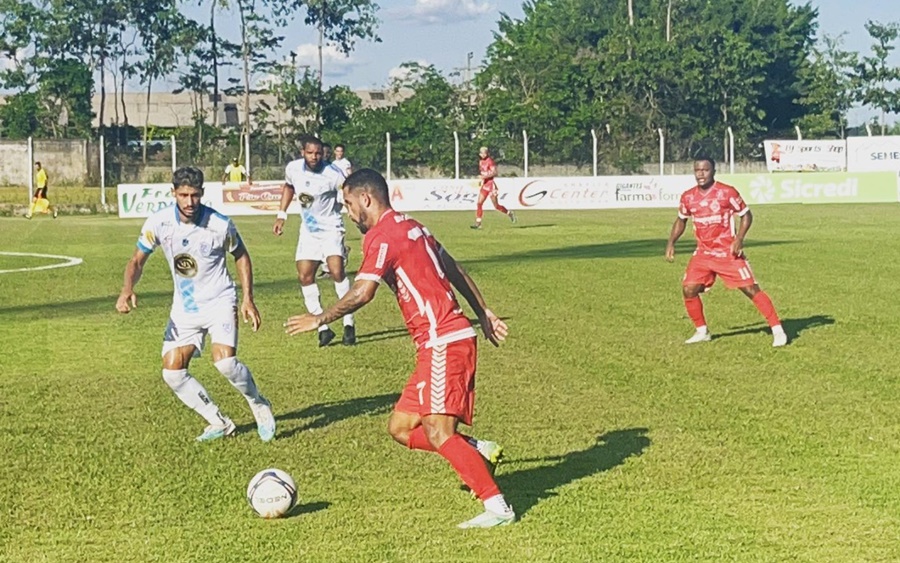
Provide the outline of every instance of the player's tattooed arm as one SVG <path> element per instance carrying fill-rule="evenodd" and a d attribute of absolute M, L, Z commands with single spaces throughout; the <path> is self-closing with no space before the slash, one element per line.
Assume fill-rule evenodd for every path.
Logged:
<path fill-rule="evenodd" d="M 330 323 L 346 315 L 354 312 L 370 302 L 374 297 L 379 283 L 369 280 L 357 279 L 347 294 L 340 300 L 321 314 L 317 315 L 307 314 L 292 316 L 284 324 L 287 333 L 293 335 L 318 329 L 321 325 Z"/>

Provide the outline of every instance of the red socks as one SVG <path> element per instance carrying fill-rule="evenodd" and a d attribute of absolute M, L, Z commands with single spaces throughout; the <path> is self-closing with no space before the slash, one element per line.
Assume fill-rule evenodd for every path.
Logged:
<path fill-rule="evenodd" d="M 765 318 L 769 326 L 773 327 L 781 324 L 780 320 L 772 302 L 768 295 L 763 291 L 759 291 L 752 299 L 753 303 L 760 312 Z"/>
<path fill-rule="evenodd" d="M 499 488 L 490 474 L 483 458 L 461 435 L 455 434 L 438 449 L 438 454 L 447 459 L 462 480 L 476 495 L 479 499 L 484 500 L 501 493 Z M 412 443 L 412 433 L 409 441 Z"/>
<path fill-rule="evenodd" d="M 411 431 L 408 437 L 407 445 L 409 449 L 433 452 L 437 451 L 428 440 L 422 425 L 420 425 Z"/>
<path fill-rule="evenodd" d="M 706 326 L 706 322 L 703 311 L 703 305 L 700 297 L 693 297 L 691 298 L 684 298 L 685 307 L 689 316 L 693 322 L 696 328 Z"/>
<path fill-rule="evenodd" d="M 508 209 L 504 206 L 498 202 L 498 203 L 495 207 L 498 211 L 506 215 L 510 214 L 509 213 Z"/>

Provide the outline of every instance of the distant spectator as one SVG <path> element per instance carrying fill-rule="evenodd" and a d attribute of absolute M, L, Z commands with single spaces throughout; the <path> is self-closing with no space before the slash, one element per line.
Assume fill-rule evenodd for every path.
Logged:
<path fill-rule="evenodd" d="M 228 181 L 235 183 L 240 183 L 246 176 L 247 183 L 251 183 L 251 179 L 244 166 L 240 164 L 238 158 L 233 158 L 231 163 L 225 169 L 222 179 L 222 183 L 224 184 Z"/>

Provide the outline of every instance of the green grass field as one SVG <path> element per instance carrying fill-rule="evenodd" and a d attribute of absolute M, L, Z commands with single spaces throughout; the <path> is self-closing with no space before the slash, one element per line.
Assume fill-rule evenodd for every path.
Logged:
<path fill-rule="evenodd" d="M 253 257 L 263 326 L 259 333 L 243 332 L 239 353 L 276 409 L 279 437 L 269 445 L 258 441 L 250 409 L 204 356 L 191 369 L 240 428 L 239 437 L 211 445 L 192 442 L 206 423 L 180 403 L 161 379 L 159 351 L 173 286 L 163 258 L 153 256 L 138 287 L 139 308 L 130 315 L 117 315 L 114 304 L 141 222 L 110 217 L 0 218 L 0 251 L 58 254 L 84 258 L 79 267 L 0 275 L 0 562 L 492 561 L 825 562 L 900 561 L 900 383 L 897 354 L 900 247 L 894 240 L 900 209 L 897 205 L 829 206 L 758 206 L 747 250 L 756 275 L 777 306 L 792 342 L 775 350 L 763 320 L 746 297 L 718 285 L 704 299 L 714 341 L 690 347 L 681 344 L 693 331 L 680 299 L 680 281 L 693 245 L 686 234 L 674 266 L 661 257 L 674 211 L 522 212 L 517 226 L 489 213 L 483 232 L 469 230 L 470 213 L 416 214 L 472 273 L 495 312 L 508 320 L 512 336 L 499 350 L 482 343 L 474 434 L 502 442 L 508 453 L 497 480 L 522 519 L 510 528 L 462 531 L 455 525 L 481 512 L 441 457 L 400 448 L 386 433 L 387 415 L 413 364 L 414 351 L 393 297 L 386 288 L 358 317 L 360 346 L 316 349 L 314 335 L 288 338 L 280 326 L 288 315 L 304 310 L 292 269 L 295 236 L 272 237 L 270 219 L 236 218 Z M 254 516 L 243 498 L 249 477 L 269 465 L 287 470 L 299 485 L 300 506 L 289 518 L 269 522 Z M 52 260 L 0 256 L 0 270 L 49 264 Z M 351 268 L 359 263 L 359 235 L 353 228 Z M 325 304 L 334 301 L 332 285 L 321 282 Z"/>

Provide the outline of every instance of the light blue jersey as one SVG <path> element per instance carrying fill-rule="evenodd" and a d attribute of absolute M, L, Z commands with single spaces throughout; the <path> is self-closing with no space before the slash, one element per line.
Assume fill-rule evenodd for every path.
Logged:
<path fill-rule="evenodd" d="M 294 188 L 301 207 L 302 220 L 300 229 L 301 233 L 345 232 L 341 215 L 342 201 L 339 197 L 345 178 L 344 173 L 336 166 L 326 163 L 319 172 L 313 172 L 307 168 L 305 160 L 301 158 L 290 162 L 285 169 L 285 181 Z"/>
<path fill-rule="evenodd" d="M 196 210 L 196 222 L 184 223 L 180 221 L 178 207 L 174 205 L 148 216 L 136 245 L 143 252 L 149 254 L 160 246 L 171 269 L 174 283 L 173 313 L 205 313 L 205 308 L 220 306 L 224 303 L 236 304 L 235 285 L 226 267 L 226 254 L 231 253 L 244 245 L 231 219 L 203 205 Z"/>

